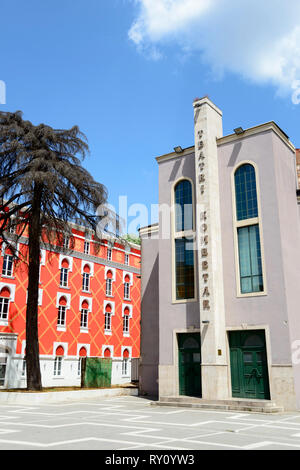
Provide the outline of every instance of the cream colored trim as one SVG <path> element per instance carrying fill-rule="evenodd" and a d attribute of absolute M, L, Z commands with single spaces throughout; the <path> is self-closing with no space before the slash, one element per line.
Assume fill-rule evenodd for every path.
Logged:
<path fill-rule="evenodd" d="M 154 224 L 156 225 L 152 225 L 145 227 L 143 227 L 139 229 L 139 233 L 141 237 L 145 235 L 148 235 L 153 233 L 157 233 L 159 230 L 159 224 Z"/>
<path fill-rule="evenodd" d="M 175 159 L 177 158 L 181 158 L 191 154 L 194 154 L 194 146 L 192 146 L 185 149 L 183 149 L 183 152 L 178 154 L 179 153 L 173 152 L 156 157 L 156 161 L 159 163 L 169 160 Z"/>
<path fill-rule="evenodd" d="M 244 160 L 236 165 L 231 174 L 231 185 L 232 201 L 233 223 L 234 250 L 235 254 L 236 282 L 236 296 L 239 298 L 250 297 L 265 296 L 268 294 L 267 289 L 267 280 L 266 273 L 265 258 L 262 223 L 261 201 L 261 197 L 259 175 L 258 165 L 254 162 L 249 160 Z M 241 227 L 245 227 L 258 224 L 259 228 L 262 264 L 262 273 L 264 289 L 262 292 L 256 292 L 244 294 L 241 293 L 240 270 L 239 258 L 237 229 Z M 238 168 L 246 164 L 249 164 L 253 166 L 255 171 L 258 211 L 258 217 L 239 221 L 237 219 L 235 184 L 235 174 Z"/>
<path fill-rule="evenodd" d="M 175 265 L 176 267 L 175 258 L 175 240 L 178 239 L 185 238 L 183 237 L 189 238 L 193 237 L 194 241 L 196 237 L 196 214 L 195 191 L 195 187 L 194 183 L 192 179 L 188 177 L 181 177 L 173 183 L 171 190 L 171 254 L 172 290 L 172 304 L 184 303 L 188 303 L 197 301 L 197 276 L 196 261 L 195 250 L 194 253 L 194 299 L 176 299 L 176 282 Z M 192 186 L 192 194 L 193 216 L 193 230 L 184 231 L 180 232 L 176 232 L 175 227 L 175 188 L 179 182 L 186 180 L 190 182 Z"/>
<path fill-rule="evenodd" d="M 274 131 L 279 138 L 295 153 L 295 147 L 292 143 L 277 125 L 274 121 L 270 121 L 272 122 L 265 123 L 245 130 L 243 134 L 239 135 L 233 134 L 226 136 L 217 139 L 217 146 L 237 141 L 242 139 L 246 137 L 252 136 L 266 131 Z"/>

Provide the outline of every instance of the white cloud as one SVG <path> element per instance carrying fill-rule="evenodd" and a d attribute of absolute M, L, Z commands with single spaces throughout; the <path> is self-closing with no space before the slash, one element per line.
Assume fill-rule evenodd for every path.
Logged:
<path fill-rule="evenodd" d="M 155 59 L 159 58 L 161 52 L 166 44 L 177 43 L 183 52 L 190 51 L 201 56 L 216 74 L 230 71 L 257 82 L 271 82 L 276 85 L 280 92 L 290 91 L 294 96 L 298 93 L 300 76 L 300 0 L 135 0 L 139 7 L 138 15 L 129 32 L 129 38 L 135 43 L 139 50 L 151 51 L 156 50 Z"/>

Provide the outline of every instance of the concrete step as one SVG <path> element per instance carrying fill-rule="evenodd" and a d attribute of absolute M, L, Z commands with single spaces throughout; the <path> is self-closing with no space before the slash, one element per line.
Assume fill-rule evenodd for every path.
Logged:
<path fill-rule="evenodd" d="M 275 402 L 267 400 L 257 400 L 239 399 L 217 400 L 219 401 L 205 400 L 200 398 L 181 396 L 175 397 L 161 397 L 159 401 L 150 403 L 154 406 L 166 406 L 181 407 L 218 410 L 231 411 L 241 411 L 263 413 L 279 413 L 285 410 L 281 407 L 277 406 Z"/>

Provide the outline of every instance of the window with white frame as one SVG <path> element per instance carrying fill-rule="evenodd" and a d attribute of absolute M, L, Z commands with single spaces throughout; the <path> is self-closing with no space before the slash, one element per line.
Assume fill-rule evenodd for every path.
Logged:
<path fill-rule="evenodd" d="M 107 260 L 110 261 L 112 260 L 112 250 L 111 248 L 107 248 Z"/>
<path fill-rule="evenodd" d="M 56 356 L 54 360 L 54 366 L 53 375 L 56 376 L 61 376 L 62 374 L 62 363 L 64 354 L 64 350 L 62 346 L 58 346 L 56 350 Z"/>
<path fill-rule="evenodd" d="M 105 331 L 111 332 L 111 310 L 110 312 L 108 308 L 105 312 L 105 323 L 104 327 Z"/>
<path fill-rule="evenodd" d="M 129 353 L 128 349 L 125 349 L 123 353 L 122 368 L 122 375 L 124 376 L 128 375 L 128 371 L 129 357 Z"/>
<path fill-rule="evenodd" d="M 68 287 L 68 282 L 69 268 L 69 264 L 67 260 L 63 260 L 62 265 L 60 272 L 60 287 Z"/>
<path fill-rule="evenodd" d="M 63 296 L 60 300 L 58 309 L 57 326 L 58 327 L 65 327 L 66 325 L 66 317 L 67 303 L 65 298 Z"/>
<path fill-rule="evenodd" d="M 128 314 L 124 314 L 123 321 L 123 333 L 128 334 L 129 334 L 129 316 Z"/>
<path fill-rule="evenodd" d="M 3 262 L 2 275 L 11 277 L 13 274 L 13 256 L 9 254 L 5 254 L 4 257 Z"/>
<path fill-rule="evenodd" d="M 125 253 L 125 265 L 129 265 L 129 254 Z"/>
<path fill-rule="evenodd" d="M 10 292 L 8 288 L 5 287 L 1 290 L 0 295 L 0 321 L 8 322 L 9 308 L 10 296 Z"/>
<path fill-rule="evenodd" d="M 87 308 L 82 308 L 81 311 L 81 316 L 80 327 L 83 328 L 87 329 L 88 327 L 88 313 L 89 313 Z"/>
<path fill-rule="evenodd" d="M 108 271 L 106 275 L 106 296 L 112 296 L 112 291 L 113 275 L 111 271 Z"/>
<path fill-rule="evenodd" d="M 77 371 L 77 375 L 80 376 L 81 376 L 82 364 L 82 362 L 83 358 L 87 356 L 87 352 L 85 348 L 86 347 L 82 347 L 79 352 L 78 366 Z"/>
<path fill-rule="evenodd" d="M 58 356 L 56 356 L 54 362 L 54 376 L 61 376 L 62 370 L 62 357 Z"/>
<path fill-rule="evenodd" d="M 83 275 L 82 286 L 82 290 L 86 292 L 89 292 L 90 288 L 90 273 L 86 272 L 84 272 Z"/>
<path fill-rule="evenodd" d="M 124 285 L 124 299 L 126 300 L 130 300 L 130 279 L 128 275 L 126 275 Z"/>
<path fill-rule="evenodd" d="M 87 256 L 90 252 L 90 242 L 86 240 L 84 242 L 84 254 L 87 254 Z"/>

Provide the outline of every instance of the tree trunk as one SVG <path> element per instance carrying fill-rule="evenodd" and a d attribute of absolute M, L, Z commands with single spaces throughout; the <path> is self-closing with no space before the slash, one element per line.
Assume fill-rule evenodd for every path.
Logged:
<path fill-rule="evenodd" d="M 41 187 L 36 185 L 34 191 L 32 209 L 32 213 L 30 217 L 29 228 L 29 253 L 28 282 L 26 318 L 26 361 L 27 383 L 27 390 L 38 391 L 42 389 L 39 355 L 38 326 L 38 308 L 39 286 L 40 262 L 40 246 L 41 224 L 41 195 L 42 191 Z"/>

